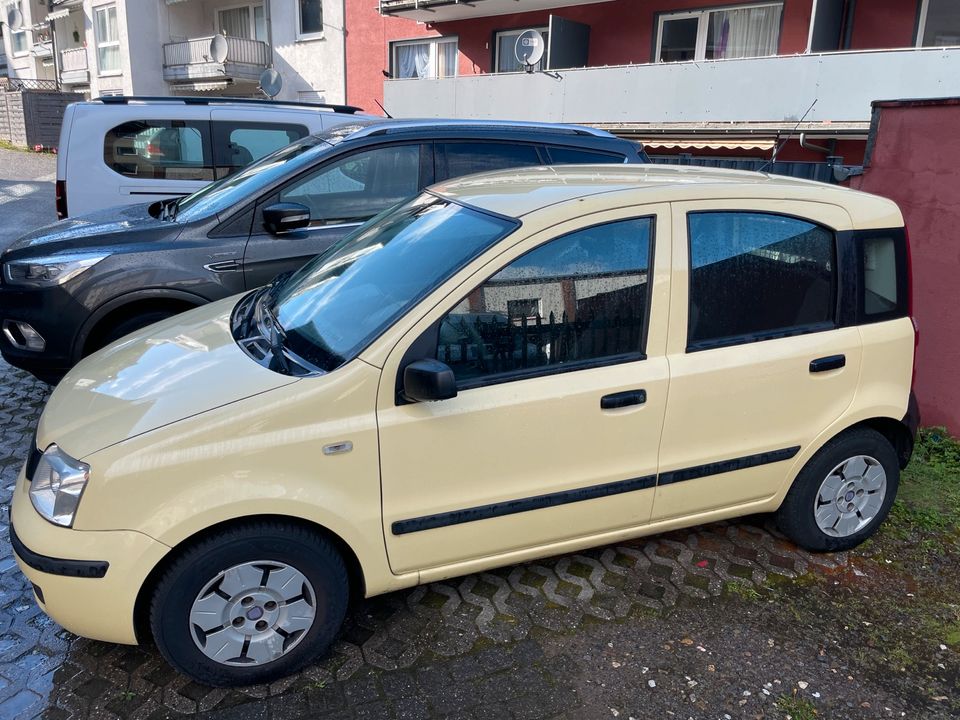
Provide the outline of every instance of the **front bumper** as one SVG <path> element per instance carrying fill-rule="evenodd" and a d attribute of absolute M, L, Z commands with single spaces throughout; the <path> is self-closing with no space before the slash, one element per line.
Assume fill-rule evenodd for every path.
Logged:
<path fill-rule="evenodd" d="M 123 530 L 113 531 L 80 531 L 56 526 L 43 519 L 33 508 L 29 498 L 25 472 L 20 473 L 11 507 L 10 535 L 15 557 L 21 570 L 33 585 L 37 602 L 47 615 L 69 631 L 84 637 L 121 644 L 136 644 L 134 610 L 138 594 L 150 572 L 170 549 L 166 546 L 139 532 Z"/>
<path fill-rule="evenodd" d="M 45 348 L 41 351 L 18 348 L 5 333 L 0 332 L 0 353 L 10 365 L 29 372 L 44 380 L 55 380 L 61 376 L 75 363 L 74 344 L 77 332 L 89 314 L 61 285 L 49 288 L 24 289 L 1 285 L 0 290 L 0 324 L 23 322 L 34 328 L 45 341 Z"/>

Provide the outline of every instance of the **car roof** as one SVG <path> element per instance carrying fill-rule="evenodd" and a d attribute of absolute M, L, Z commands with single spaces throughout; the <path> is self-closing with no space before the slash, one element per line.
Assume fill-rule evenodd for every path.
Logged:
<path fill-rule="evenodd" d="M 581 165 L 520 168 L 472 175 L 442 182 L 431 187 L 432 192 L 459 202 L 501 215 L 518 218 L 567 202 L 589 200 L 588 205 L 578 210 L 578 215 L 631 204 L 715 199 L 771 199 L 809 201 L 838 205 L 849 213 L 854 227 L 895 227 L 904 224 L 897 205 L 888 199 L 834 185 L 766 173 L 700 167 L 647 164 L 619 165 Z"/>

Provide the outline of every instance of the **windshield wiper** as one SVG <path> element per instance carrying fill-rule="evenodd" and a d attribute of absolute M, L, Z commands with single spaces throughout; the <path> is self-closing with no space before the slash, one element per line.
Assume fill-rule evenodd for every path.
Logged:
<path fill-rule="evenodd" d="M 271 305 L 272 299 L 269 287 L 259 300 L 259 307 L 262 318 L 265 322 L 263 337 L 267 342 L 271 350 L 272 358 L 270 369 L 278 370 L 286 374 L 290 374 L 290 365 L 284 351 L 284 345 L 285 333 Z M 273 368 L 274 360 L 277 366 Z"/>

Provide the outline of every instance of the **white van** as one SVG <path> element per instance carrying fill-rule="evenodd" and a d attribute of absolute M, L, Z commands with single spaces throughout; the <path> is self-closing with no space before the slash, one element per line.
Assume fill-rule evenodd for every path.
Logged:
<path fill-rule="evenodd" d="M 182 97 L 153 98 L 149 97 L 105 96 L 93 101 L 73 103 L 66 108 L 61 131 L 57 166 L 56 203 L 58 220 L 111 207 L 147 202 L 191 194 L 210 182 L 230 174 L 265 155 L 300 138 L 366 115 L 358 115 L 359 108 L 353 106 L 226 98 Z"/>

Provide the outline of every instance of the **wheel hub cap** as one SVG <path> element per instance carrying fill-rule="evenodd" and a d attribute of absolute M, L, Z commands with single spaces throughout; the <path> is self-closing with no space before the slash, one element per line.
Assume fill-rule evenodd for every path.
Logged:
<path fill-rule="evenodd" d="M 844 537 L 854 534 L 872 522 L 882 507 L 886 492 L 886 474 L 879 462 L 870 456 L 859 455 L 850 458 L 837 465 L 827 476 L 822 483 L 814 503 L 814 511 L 817 525 L 825 534 L 835 537 Z"/>
<path fill-rule="evenodd" d="M 195 644 L 208 658 L 225 665 L 258 665 L 274 661 L 292 650 L 305 636 L 313 624 L 316 613 L 314 591 L 309 581 L 297 568 L 272 561 L 256 561 L 234 566 L 216 576 L 198 594 L 191 608 L 189 619 Z"/>

